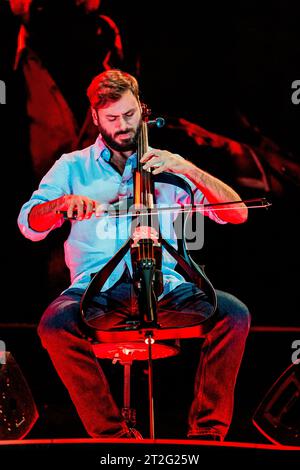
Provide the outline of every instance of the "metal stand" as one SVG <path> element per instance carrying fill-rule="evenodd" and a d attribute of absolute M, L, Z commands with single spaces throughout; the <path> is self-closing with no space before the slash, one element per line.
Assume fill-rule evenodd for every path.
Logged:
<path fill-rule="evenodd" d="M 145 258 L 137 264 L 136 280 L 135 285 L 138 299 L 140 322 L 139 328 L 151 328 L 151 330 L 146 330 L 145 337 L 145 342 L 148 346 L 148 382 L 149 404 L 149 434 L 151 439 L 155 439 L 155 424 L 154 407 L 153 384 L 153 363 L 152 346 L 155 341 L 152 329 L 158 329 L 160 326 L 157 321 L 157 297 L 161 292 L 158 291 L 162 289 L 162 276 L 161 271 L 156 270 L 156 260 L 148 258 L 150 259 Z M 157 283 L 157 278 L 159 274 L 161 283 Z"/>
<path fill-rule="evenodd" d="M 146 342 L 148 345 L 148 381 L 149 403 L 149 430 L 150 438 L 153 439 L 155 438 L 155 426 L 154 405 L 153 382 L 153 366 L 152 349 L 152 345 L 154 342 L 152 331 L 151 333 L 147 334 Z"/>
<path fill-rule="evenodd" d="M 131 408 L 130 398 L 131 396 L 131 371 L 132 361 L 124 362 L 119 361 L 124 367 L 124 371 L 123 394 L 123 402 L 122 415 L 130 429 L 135 427 L 136 423 L 136 410 L 133 408 Z"/>

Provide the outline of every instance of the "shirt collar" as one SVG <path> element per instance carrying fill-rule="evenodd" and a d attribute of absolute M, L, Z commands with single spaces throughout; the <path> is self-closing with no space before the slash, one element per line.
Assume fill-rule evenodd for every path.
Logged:
<path fill-rule="evenodd" d="M 106 146 L 103 141 L 101 134 L 99 134 L 95 143 L 95 150 L 94 154 L 95 160 L 97 160 L 101 157 L 104 161 L 109 162 L 111 157 L 111 152 Z M 136 152 L 129 157 L 127 161 L 129 164 L 129 161 L 134 169 L 136 166 Z"/>

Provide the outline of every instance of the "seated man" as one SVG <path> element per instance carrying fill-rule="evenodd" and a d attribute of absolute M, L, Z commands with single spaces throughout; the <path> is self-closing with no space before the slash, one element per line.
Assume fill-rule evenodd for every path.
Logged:
<path fill-rule="evenodd" d="M 121 221 L 96 217 L 101 214 L 103 204 L 109 204 L 121 198 L 133 196 L 133 184 L 132 171 L 136 165 L 137 139 L 142 123 L 138 84 L 133 76 L 118 70 L 108 70 L 93 79 L 87 91 L 94 123 L 98 127 L 99 135 L 95 143 L 88 148 L 63 155 L 43 178 L 38 189 L 33 193 L 31 199 L 23 205 L 18 220 L 21 233 L 35 242 L 44 239 L 50 231 L 62 225 L 63 219 L 59 211 L 66 211 L 69 219 L 75 215 L 69 237 L 65 244 L 65 259 L 71 274 L 71 285 L 46 310 L 40 322 L 38 330 L 43 345 L 47 350 L 60 377 L 67 388 L 82 421 L 89 435 L 95 437 L 126 437 L 130 435 L 126 424 L 111 395 L 107 381 L 93 352 L 91 345 L 80 328 L 80 300 L 90 280 L 90 276 L 105 265 L 124 242 Z M 231 421 L 233 408 L 234 387 L 249 329 L 249 314 L 245 305 L 231 295 L 218 291 L 218 307 L 215 325 L 205 339 L 195 380 L 195 394 L 189 414 L 187 436 L 218 440 L 224 440 Z M 143 168 L 150 168 L 155 175 L 163 171 L 177 174 L 191 183 L 197 203 L 212 203 L 238 201 L 240 196 L 230 187 L 177 154 L 164 150 L 151 149 L 142 156 Z M 164 311 L 173 311 L 178 318 L 184 315 L 202 318 L 208 315 L 212 308 L 204 292 L 194 284 L 185 280 L 175 269 L 175 261 L 164 253 L 162 268 L 165 289 L 158 299 L 158 321 L 164 318 Z M 107 328 L 119 314 L 122 318 L 136 303 L 131 279 L 132 271 L 131 260 L 126 255 L 108 279 L 94 300 L 99 306 L 99 314 Z M 247 221 L 247 207 L 241 203 L 217 215 L 210 209 L 205 214 L 217 222 L 238 224 Z M 183 204 L 187 197 L 184 191 L 172 185 L 156 184 L 156 203 Z M 163 233 L 166 227 L 161 227 Z"/>

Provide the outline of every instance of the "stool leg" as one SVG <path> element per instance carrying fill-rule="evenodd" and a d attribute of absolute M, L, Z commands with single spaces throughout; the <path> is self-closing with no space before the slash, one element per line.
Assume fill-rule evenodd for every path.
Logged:
<path fill-rule="evenodd" d="M 148 379 L 149 401 L 149 418 L 150 434 L 150 438 L 153 439 L 155 438 L 155 431 L 154 412 L 154 408 L 153 387 L 153 369 L 152 348 L 152 344 L 151 337 L 149 337 L 148 340 Z"/>
<path fill-rule="evenodd" d="M 124 363 L 124 384 L 123 397 L 124 407 L 126 408 L 130 408 L 130 394 L 131 382 L 130 384 L 131 378 L 131 363 Z"/>
<path fill-rule="evenodd" d="M 122 415 L 126 422 L 129 428 L 135 427 L 136 423 L 136 410 L 130 407 L 131 385 L 131 368 L 132 362 L 121 362 L 124 367 L 124 374 L 123 397 L 123 402 Z"/>

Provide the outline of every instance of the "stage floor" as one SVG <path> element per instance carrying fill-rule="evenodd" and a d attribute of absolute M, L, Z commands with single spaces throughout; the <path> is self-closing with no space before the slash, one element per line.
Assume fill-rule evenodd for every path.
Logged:
<path fill-rule="evenodd" d="M 7 461 L 24 465 L 30 464 L 30 468 L 40 468 L 44 466 L 65 464 L 69 466 L 88 465 L 91 469 L 99 465 L 123 467 L 137 469 L 149 465 L 195 465 L 199 466 L 210 465 L 227 465 L 231 468 L 241 468 L 241 465 L 258 468 L 298 468 L 300 461 L 300 447 L 292 446 L 282 446 L 267 444 L 260 444 L 245 442 L 216 442 L 195 440 L 165 439 L 146 439 L 142 440 L 128 439 L 93 439 L 89 438 L 71 439 L 29 439 L 5 441 L 0 441 L 0 456 Z"/>
<path fill-rule="evenodd" d="M 203 463 L 207 461 L 223 465 L 226 461 L 232 469 L 235 463 L 248 464 L 260 468 L 285 468 L 290 464 L 295 468 L 300 468 L 300 446 L 281 446 L 273 444 L 261 433 L 255 427 L 252 422 L 253 413 L 269 388 L 290 363 L 292 350 L 291 345 L 299 334 L 298 330 L 267 330 L 253 329 L 250 333 L 236 388 L 235 411 L 231 428 L 225 442 L 199 441 L 185 439 L 186 427 L 186 419 L 193 391 L 193 375 L 198 359 L 198 342 L 188 341 L 184 342 L 181 354 L 173 359 L 155 362 L 155 391 L 156 415 L 155 440 L 148 439 L 149 431 L 147 397 L 147 376 L 145 372 L 145 363 L 134 364 L 132 380 L 132 402 L 137 411 L 137 428 L 145 438 L 141 441 L 130 439 L 92 439 L 87 436 L 67 393 L 56 374 L 46 352 L 42 349 L 34 329 L 6 327 L 2 336 L 27 380 L 39 412 L 39 418 L 29 433 L 21 440 L 0 440 L 0 459 L 8 458 L 10 462 L 28 463 L 31 469 L 36 463 L 40 469 L 48 462 L 54 465 L 61 461 L 76 465 L 90 463 L 89 469 L 96 468 L 95 464 L 117 465 L 118 461 L 110 458 L 125 457 L 135 457 L 131 469 L 148 463 L 161 464 L 154 460 L 160 458 L 162 464 L 187 464 Z M 102 365 L 110 380 L 111 386 L 117 400 L 122 403 L 122 367 L 117 365 L 113 366 L 110 361 L 105 361 Z"/>

